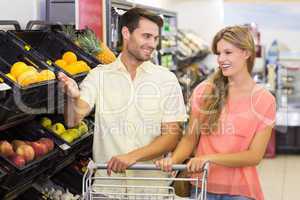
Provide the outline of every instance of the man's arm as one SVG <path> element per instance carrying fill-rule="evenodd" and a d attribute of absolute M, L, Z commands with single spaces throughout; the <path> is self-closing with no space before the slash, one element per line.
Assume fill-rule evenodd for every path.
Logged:
<path fill-rule="evenodd" d="M 90 113 L 91 109 L 89 105 L 84 101 L 79 98 L 71 98 L 69 96 L 65 104 L 64 111 L 64 119 L 68 127 L 73 127 L 79 124 L 80 121 L 82 120 Z"/>
<path fill-rule="evenodd" d="M 174 150 L 177 144 L 181 137 L 181 133 L 180 124 L 177 122 L 170 122 L 168 123 L 162 123 L 161 127 L 162 131 L 161 135 L 157 137 L 149 144 L 145 146 L 138 149 L 132 151 L 128 153 L 112 157 L 108 164 L 107 170 L 109 175 L 111 174 L 111 171 L 118 172 L 122 172 L 126 170 L 130 166 L 135 163 L 139 161 L 146 161 L 154 159 L 159 157 L 169 152 Z"/>
<path fill-rule="evenodd" d="M 80 92 L 77 84 L 75 81 L 64 74 L 63 73 L 59 73 L 58 78 L 60 82 L 59 83 L 61 88 L 66 95 L 67 96 L 67 100 L 64 107 L 64 116 L 66 124 L 69 127 L 73 127 L 77 125 L 91 110 L 90 106 L 84 101 L 80 99 Z"/>

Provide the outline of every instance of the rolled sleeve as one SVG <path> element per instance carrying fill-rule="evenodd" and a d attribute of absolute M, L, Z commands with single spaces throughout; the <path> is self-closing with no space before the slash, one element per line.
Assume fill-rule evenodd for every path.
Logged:
<path fill-rule="evenodd" d="M 207 81 L 202 81 L 194 90 L 191 99 L 191 115 L 195 117 L 199 117 L 207 113 L 207 112 L 205 109 L 204 111 L 206 100 L 207 99 L 211 97 L 211 95 L 210 93 L 213 88 L 213 85 Z"/>
<path fill-rule="evenodd" d="M 257 131 L 260 131 L 264 129 L 269 126 L 273 126 L 275 125 L 276 111 L 276 105 L 275 100 L 271 102 L 266 107 L 266 109 L 262 112 L 257 114 L 259 121 L 257 128 Z"/>

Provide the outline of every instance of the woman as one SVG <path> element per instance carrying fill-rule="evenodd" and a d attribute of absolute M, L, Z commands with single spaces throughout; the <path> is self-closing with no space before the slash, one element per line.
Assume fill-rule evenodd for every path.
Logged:
<path fill-rule="evenodd" d="M 204 162 L 209 161 L 211 164 L 208 179 L 208 199 L 229 200 L 246 200 L 250 199 L 263 200 L 263 194 L 260 185 L 256 167 L 262 159 L 266 149 L 272 130 L 274 124 L 276 108 L 275 99 L 270 92 L 255 83 L 251 77 L 251 73 L 255 59 L 255 46 L 250 32 L 246 27 L 238 26 L 232 26 L 223 29 L 217 33 L 213 40 L 212 49 L 217 56 L 219 67 L 217 71 L 205 81 L 199 84 L 193 92 L 191 103 L 192 107 L 188 131 L 181 140 L 171 157 L 156 161 L 156 165 L 166 171 L 170 171 L 173 164 L 181 163 L 188 159 L 195 151 L 195 156 L 188 161 L 187 166 L 188 172 L 196 173 L 201 171 Z"/>

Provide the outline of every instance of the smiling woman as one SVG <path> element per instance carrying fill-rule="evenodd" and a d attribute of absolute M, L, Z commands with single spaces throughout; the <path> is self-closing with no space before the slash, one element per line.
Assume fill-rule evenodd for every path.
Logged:
<path fill-rule="evenodd" d="M 190 159 L 187 165 L 188 172 L 195 173 L 195 177 L 200 175 L 196 173 L 201 172 L 204 162 L 211 162 L 207 188 L 209 200 L 217 199 L 236 200 L 248 200 L 253 199 L 260 200 L 264 200 L 255 166 L 260 162 L 265 152 L 267 144 L 271 135 L 271 131 L 275 120 L 275 99 L 270 92 L 255 83 L 250 75 L 253 67 L 255 56 L 255 45 L 251 34 L 247 28 L 242 26 L 229 26 L 221 30 L 215 35 L 212 46 L 212 50 L 216 54 L 219 67 L 215 73 L 205 81 L 201 83 L 194 89 L 191 102 L 191 111 L 189 124 L 187 132 L 181 140 L 171 157 L 157 161 L 156 164 L 166 171 L 174 164 L 181 163 L 190 157 L 193 152 L 196 152 L 196 156 Z M 191 193 L 191 197 L 194 198 L 194 187 Z"/>

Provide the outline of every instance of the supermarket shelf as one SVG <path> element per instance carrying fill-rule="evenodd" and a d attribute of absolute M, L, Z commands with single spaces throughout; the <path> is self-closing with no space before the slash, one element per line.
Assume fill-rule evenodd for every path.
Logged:
<path fill-rule="evenodd" d="M 12 119 L 9 121 L 1 125 L 0 126 L 0 131 L 2 131 L 15 126 L 19 124 L 27 122 L 32 120 L 33 118 L 34 120 L 34 116 L 32 115 L 28 115 L 24 113 L 20 113 L 20 114 L 13 119 Z"/>
<path fill-rule="evenodd" d="M 162 54 L 170 53 L 175 54 L 176 50 L 177 52 L 177 47 L 171 47 L 167 48 L 162 48 L 158 51 Z"/>

